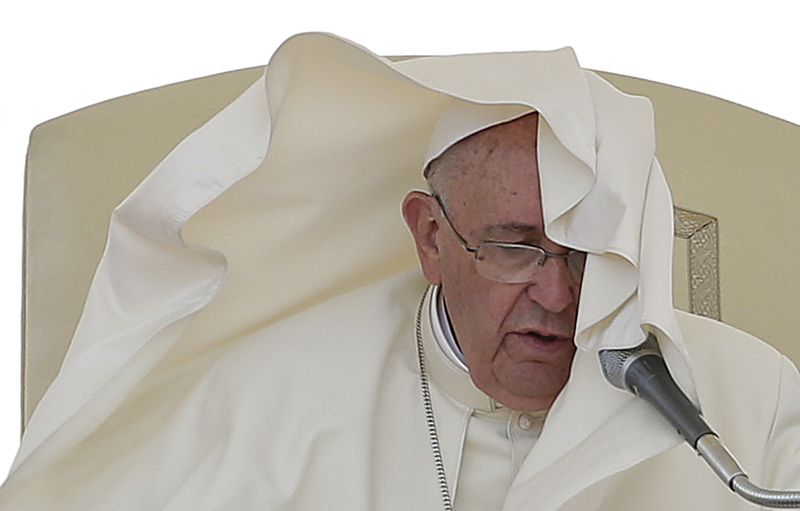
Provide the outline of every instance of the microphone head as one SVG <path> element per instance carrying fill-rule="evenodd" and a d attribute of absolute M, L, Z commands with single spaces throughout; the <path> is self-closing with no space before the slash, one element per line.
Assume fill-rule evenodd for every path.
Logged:
<path fill-rule="evenodd" d="M 650 333 L 644 343 L 634 347 L 626 349 L 613 349 L 600 350 L 599 357 L 602 369 L 605 377 L 609 383 L 618 388 L 624 390 L 629 390 L 625 382 L 625 375 L 627 370 L 634 361 L 640 357 L 647 354 L 653 354 L 661 356 L 655 336 Z"/>

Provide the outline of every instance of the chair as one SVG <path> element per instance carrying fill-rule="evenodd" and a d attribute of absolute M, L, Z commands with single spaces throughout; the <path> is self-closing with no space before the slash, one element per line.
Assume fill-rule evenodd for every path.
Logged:
<path fill-rule="evenodd" d="M 800 364 L 800 343 L 794 341 L 794 332 L 800 330 L 800 317 L 792 308 L 800 289 L 800 277 L 794 262 L 800 259 L 800 241 L 795 236 L 800 209 L 794 196 L 800 191 L 800 126 L 714 97 L 668 85 L 610 73 L 600 74 L 625 92 L 650 96 L 656 111 L 659 157 L 673 192 L 676 208 L 675 303 L 678 308 L 722 320 L 769 341 Z M 250 68 L 173 84 L 96 104 L 41 124 L 32 131 L 26 168 L 22 356 L 22 413 L 23 427 L 59 368 L 80 315 L 93 273 L 103 251 L 108 220 L 113 209 L 182 138 L 206 121 L 260 76 L 262 68 Z"/>

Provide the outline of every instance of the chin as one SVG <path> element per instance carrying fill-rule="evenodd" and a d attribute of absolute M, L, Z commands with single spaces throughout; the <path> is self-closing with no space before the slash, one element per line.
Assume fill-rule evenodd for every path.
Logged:
<path fill-rule="evenodd" d="M 565 372 L 557 369 L 537 367 L 539 368 L 516 368 L 512 371 L 501 371 L 495 372 L 496 383 L 499 388 L 496 393 L 505 395 L 507 400 L 514 397 L 514 401 L 536 403 L 543 404 L 544 407 L 549 407 L 564 387 L 569 377 L 569 370 Z M 538 366 L 543 365 L 539 363 L 532 363 Z M 503 402 L 500 398 L 496 400 Z M 531 374 L 534 370 L 536 374 Z M 556 374 L 546 374 L 551 372 Z"/>

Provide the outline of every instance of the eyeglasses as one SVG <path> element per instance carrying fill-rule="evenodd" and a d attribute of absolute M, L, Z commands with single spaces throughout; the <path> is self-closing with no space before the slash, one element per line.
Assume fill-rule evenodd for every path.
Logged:
<path fill-rule="evenodd" d="M 489 279 L 504 283 L 520 283 L 529 282 L 546 262 L 548 257 L 565 259 L 570 274 L 576 283 L 581 282 L 585 265 L 586 253 L 581 251 L 571 250 L 565 254 L 551 253 L 537 246 L 525 244 L 485 241 L 473 247 L 467 241 L 455 228 L 447 213 L 442 200 L 438 195 L 433 195 L 441 209 L 443 215 L 448 224 L 460 241 L 463 248 L 474 255 L 478 273 Z"/>

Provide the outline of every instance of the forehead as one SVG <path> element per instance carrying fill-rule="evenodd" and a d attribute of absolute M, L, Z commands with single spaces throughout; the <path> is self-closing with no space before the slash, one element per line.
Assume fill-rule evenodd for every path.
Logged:
<path fill-rule="evenodd" d="M 451 201 L 470 228 L 476 234 L 528 234 L 534 231 L 542 232 L 542 220 L 536 148 L 537 118 L 532 114 L 507 123 L 486 129 L 459 143 L 464 145 L 460 147 L 459 164 L 464 167 L 460 177 L 453 183 Z"/>

